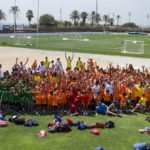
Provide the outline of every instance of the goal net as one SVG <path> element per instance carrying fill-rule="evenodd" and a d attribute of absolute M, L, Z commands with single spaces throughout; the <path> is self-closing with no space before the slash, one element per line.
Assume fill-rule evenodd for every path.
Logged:
<path fill-rule="evenodd" d="M 15 37 L 14 36 L 15 40 L 14 39 L 15 43 L 13 44 L 20 46 L 32 46 L 32 36 L 28 34 L 22 33 L 17 33 Z"/>
<path fill-rule="evenodd" d="M 137 54 L 144 54 L 144 41 L 139 41 L 129 40 L 125 40 L 123 44 L 122 53 L 126 53 Z"/>

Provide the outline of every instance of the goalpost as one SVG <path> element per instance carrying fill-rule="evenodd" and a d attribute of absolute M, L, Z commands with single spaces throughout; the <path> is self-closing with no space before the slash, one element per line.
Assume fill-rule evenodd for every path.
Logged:
<path fill-rule="evenodd" d="M 137 54 L 144 54 L 144 41 L 129 40 L 125 40 L 123 44 L 122 53 L 126 53 Z"/>
<path fill-rule="evenodd" d="M 16 30 L 15 36 L 10 36 L 10 38 L 14 39 L 14 45 L 21 46 L 32 46 L 32 37 L 30 33 L 25 33 L 24 30 L 24 26 L 22 25 L 17 25 Z"/>
<path fill-rule="evenodd" d="M 18 46 L 32 46 L 32 39 L 31 35 L 29 35 L 22 33 L 24 34 L 20 34 L 16 35 L 15 39 L 15 43 L 14 44 Z"/>

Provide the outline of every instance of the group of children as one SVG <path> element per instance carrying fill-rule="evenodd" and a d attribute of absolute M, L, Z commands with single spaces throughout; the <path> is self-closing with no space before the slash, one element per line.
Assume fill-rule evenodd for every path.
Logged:
<path fill-rule="evenodd" d="M 132 65 L 126 65 L 126 67 L 114 66 L 110 63 L 107 69 L 101 68 L 90 58 L 87 62 L 83 62 L 79 56 L 74 69 L 72 66 L 72 61 L 74 61 L 74 55 L 68 58 L 65 52 L 65 56 L 67 64 L 67 67 L 64 71 L 60 58 L 55 61 L 49 61 L 48 57 L 38 65 L 38 62 L 35 60 L 29 68 L 25 67 L 29 60 L 29 59 L 24 63 L 22 62 L 18 63 L 18 58 L 16 58 L 16 62 L 12 68 L 12 72 L 6 71 L 2 73 L 2 65 L 0 65 L 0 106 L 2 110 L 6 112 L 11 111 L 40 112 L 44 111 L 48 113 L 63 113 L 75 115 L 87 115 L 91 112 L 96 112 L 96 114 L 109 114 L 116 115 L 113 111 L 122 110 L 131 110 L 132 113 L 138 110 L 143 112 L 150 110 L 150 71 L 143 66 L 140 71 L 140 69 L 134 69 Z"/>

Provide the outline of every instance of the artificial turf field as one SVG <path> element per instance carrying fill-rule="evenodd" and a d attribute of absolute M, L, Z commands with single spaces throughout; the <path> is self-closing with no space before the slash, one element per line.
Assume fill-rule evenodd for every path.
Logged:
<path fill-rule="evenodd" d="M 37 127 L 29 127 L 19 126 L 12 123 L 9 123 L 8 127 L 4 128 L 0 128 L 0 150 L 94 150 L 95 147 L 103 146 L 104 150 L 133 150 L 133 144 L 139 142 L 143 142 L 150 143 L 150 135 L 146 134 L 139 134 L 138 130 L 145 127 L 150 126 L 150 123 L 145 121 L 146 116 L 150 114 L 135 114 L 131 115 L 125 115 L 121 118 L 108 116 L 84 116 L 72 117 L 72 119 L 76 121 L 79 120 L 83 120 L 87 123 L 100 122 L 104 122 L 110 120 L 115 121 L 115 128 L 111 129 L 99 129 L 101 134 L 97 136 L 91 134 L 89 129 L 81 131 L 76 129 L 76 127 L 72 127 L 72 131 L 68 133 L 48 133 L 48 137 L 40 140 L 37 136 L 38 132 L 42 129 L 47 130 L 47 122 L 53 120 L 53 117 L 49 115 L 42 116 L 28 115 L 24 115 L 25 119 L 33 118 L 38 120 L 40 125 Z M 5 117 L 8 119 L 10 116 Z M 63 117 L 64 120 L 67 117 Z"/>
<path fill-rule="evenodd" d="M 37 44 L 36 36 L 32 36 L 32 42 L 33 46 L 21 46 L 24 47 L 30 47 L 34 49 L 50 50 L 69 51 L 74 52 L 93 53 L 102 54 L 117 55 L 121 55 L 137 57 L 145 57 L 150 58 L 150 36 L 148 35 L 138 35 L 118 34 L 88 34 L 66 34 L 58 33 L 60 34 L 43 35 L 39 35 L 38 47 Z M 126 40 L 140 41 L 144 41 L 144 54 L 141 55 L 137 54 L 138 55 L 132 54 L 123 54 L 122 55 L 121 50 L 123 46 L 123 42 Z M 8 36 L 0 36 L 0 45 L 4 45 L 13 46 L 14 40 L 15 39 L 12 39 Z M 89 42 L 77 41 L 62 41 L 63 37 L 67 38 L 80 39 L 80 38 L 85 39 L 83 38 L 91 40 Z M 27 43 L 27 39 L 16 38 L 16 43 L 24 44 Z M 133 46 L 134 48 L 134 43 Z"/>

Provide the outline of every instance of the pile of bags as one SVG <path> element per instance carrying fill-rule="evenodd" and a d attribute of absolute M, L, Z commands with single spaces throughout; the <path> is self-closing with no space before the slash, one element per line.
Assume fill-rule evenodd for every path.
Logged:
<path fill-rule="evenodd" d="M 35 119 L 31 119 L 25 120 L 25 118 L 22 118 L 15 115 L 16 116 L 13 116 L 9 118 L 9 122 L 13 122 L 17 125 L 24 125 L 26 127 L 38 126 L 39 124 Z"/>
<path fill-rule="evenodd" d="M 71 130 L 71 126 L 73 126 L 77 127 L 78 130 L 92 129 L 97 128 L 114 128 L 115 126 L 114 122 L 110 121 L 103 123 L 98 122 L 96 123 L 91 124 L 87 124 L 83 121 L 75 121 L 75 122 L 70 119 L 71 118 L 66 118 L 66 119 L 64 122 L 60 116 L 56 115 L 55 117 L 54 115 L 54 122 L 49 122 L 48 125 L 48 132 L 52 133 L 59 132 L 70 132 Z M 91 131 L 91 133 L 95 133 L 93 132 Z M 97 135 L 99 134 L 95 132 Z"/>

